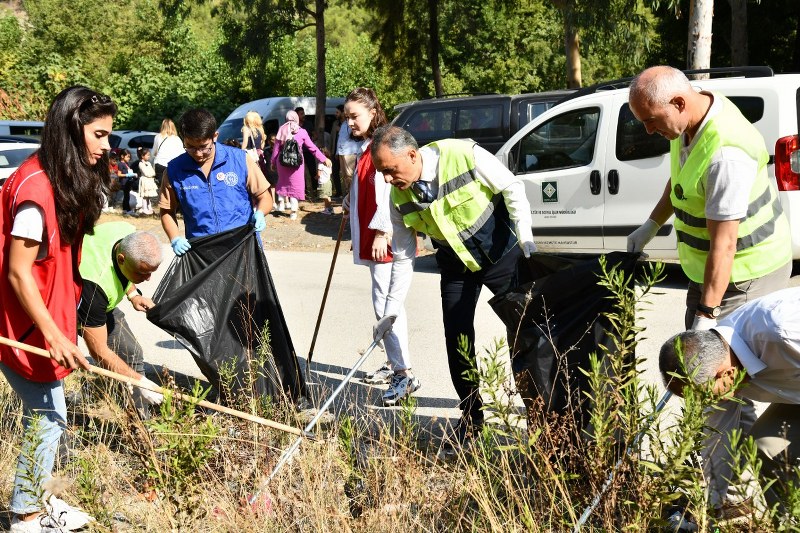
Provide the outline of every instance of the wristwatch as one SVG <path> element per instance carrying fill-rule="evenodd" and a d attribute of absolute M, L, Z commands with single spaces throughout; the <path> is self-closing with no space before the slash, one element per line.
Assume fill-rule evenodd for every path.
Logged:
<path fill-rule="evenodd" d="M 714 307 L 710 307 L 702 304 L 703 303 L 698 303 L 696 307 L 697 311 L 710 315 L 713 318 L 718 318 L 721 313 L 721 307 L 718 305 Z"/>

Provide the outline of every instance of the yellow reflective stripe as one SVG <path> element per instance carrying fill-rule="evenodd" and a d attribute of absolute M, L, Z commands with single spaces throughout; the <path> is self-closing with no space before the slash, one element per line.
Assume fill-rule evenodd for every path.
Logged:
<path fill-rule="evenodd" d="M 745 249 L 753 247 L 765 241 L 775 233 L 775 226 L 777 221 L 783 212 L 779 200 L 775 198 L 772 206 L 773 214 L 771 218 L 763 224 L 755 229 L 749 234 L 738 238 L 736 247 L 737 251 L 741 251 Z M 705 252 L 710 251 L 710 240 L 692 235 L 680 230 L 676 230 L 676 234 L 678 241 L 692 248 Z"/>
<path fill-rule="evenodd" d="M 442 198 L 467 185 L 475 181 L 475 177 L 472 171 L 468 171 L 449 180 L 442 185 L 440 185 L 439 194 L 439 198 Z"/>
<path fill-rule="evenodd" d="M 483 226 L 493 215 L 498 199 L 502 196 L 499 194 L 493 197 L 491 202 L 486 207 L 475 222 L 469 227 L 464 229 L 457 234 L 460 241 L 465 241 L 471 237 L 480 230 Z"/>
<path fill-rule="evenodd" d="M 431 203 L 412 202 L 408 202 L 398 206 L 400 213 L 404 216 L 411 213 L 423 211 L 429 207 Z"/>

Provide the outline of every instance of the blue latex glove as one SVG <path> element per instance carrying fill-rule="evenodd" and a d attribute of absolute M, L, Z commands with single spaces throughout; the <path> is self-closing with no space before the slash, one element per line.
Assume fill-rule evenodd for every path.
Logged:
<path fill-rule="evenodd" d="M 264 213 L 257 209 L 254 209 L 253 215 L 251 221 L 254 225 L 255 232 L 260 233 L 266 228 L 266 224 L 265 217 Z"/>
<path fill-rule="evenodd" d="M 180 256 L 186 253 L 191 247 L 190 243 L 183 237 L 175 237 L 171 242 L 171 246 L 175 255 Z"/>

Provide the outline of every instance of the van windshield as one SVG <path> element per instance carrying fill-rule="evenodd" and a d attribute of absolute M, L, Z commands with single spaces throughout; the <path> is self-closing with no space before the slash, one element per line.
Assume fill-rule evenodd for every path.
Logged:
<path fill-rule="evenodd" d="M 229 120 L 222 123 L 217 130 L 219 134 L 218 138 L 218 142 L 223 143 L 228 140 L 235 139 L 241 142 L 242 140 L 242 136 L 243 118 L 233 120 Z"/>

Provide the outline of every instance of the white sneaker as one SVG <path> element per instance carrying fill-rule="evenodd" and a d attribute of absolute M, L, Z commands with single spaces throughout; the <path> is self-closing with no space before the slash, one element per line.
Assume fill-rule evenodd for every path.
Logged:
<path fill-rule="evenodd" d="M 421 383 L 419 379 L 413 376 L 408 376 L 401 374 L 393 374 L 390 385 L 381 398 L 385 406 L 394 406 L 401 400 L 409 396 L 421 387 Z"/>
<path fill-rule="evenodd" d="M 366 374 L 362 381 L 368 384 L 389 384 L 394 373 L 387 361 L 380 368 L 372 372 Z"/>
<path fill-rule="evenodd" d="M 64 531 L 71 531 L 79 529 L 83 527 L 94 519 L 89 514 L 77 508 L 71 506 L 62 500 L 52 495 L 46 500 L 46 510 L 47 518 L 54 522 L 54 525 Z"/>
<path fill-rule="evenodd" d="M 297 218 L 297 213 L 296 211 L 292 211 L 289 217 L 290 220 L 296 220 Z"/>
<path fill-rule="evenodd" d="M 278 201 L 275 210 L 279 212 L 283 212 L 284 210 L 284 202 L 282 201 Z"/>

